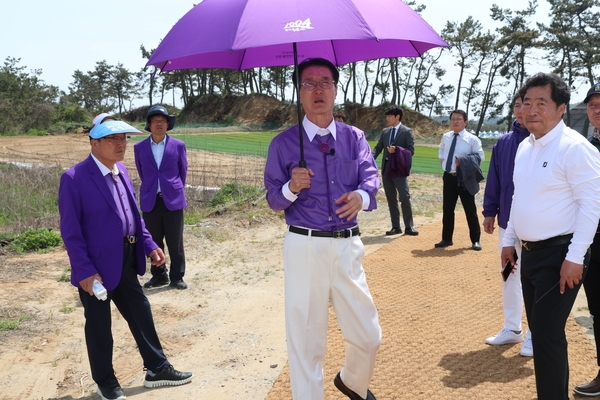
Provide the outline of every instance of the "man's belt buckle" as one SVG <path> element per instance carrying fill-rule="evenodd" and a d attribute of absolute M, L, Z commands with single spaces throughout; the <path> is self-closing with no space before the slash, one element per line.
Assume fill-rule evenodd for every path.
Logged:
<path fill-rule="evenodd" d="M 528 245 L 528 242 L 522 242 L 522 247 L 526 249 L 524 250 L 530 251 L 531 251 L 531 250 Z"/>
<path fill-rule="evenodd" d="M 128 236 L 125 238 L 126 240 L 129 244 L 132 244 L 136 243 L 137 239 L 137 237 L 135 236 Z"/>
<path fill-rule="evenodd" d="M 345 238 L 345 230 L 340 230 L 342 231 L 333 231 L 333 238 Z"/>

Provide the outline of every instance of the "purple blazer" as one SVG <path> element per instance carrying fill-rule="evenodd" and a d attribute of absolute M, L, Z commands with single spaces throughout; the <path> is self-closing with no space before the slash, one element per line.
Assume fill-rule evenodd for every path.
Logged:
<path fill-rule="evenodd" d="M 163 200 L 167 209 L 172 211 L 184 209 L 187 205 L 185 193 L 185 186 L 188 164 L 187 160 L 185 142 L 171 137 L 167 135 L 165 139 L 166 140 L 164 153 L 159 169 L 154 158 L 151 147 L 151 136 L 134 145 L 135 164 L 141 180 L 140 195 L 140 207 L 143 212 L 151 212 L 155 205 L 159 179 Z"/>
<path fill-rule="evenodd" d="M 80 288 L 79 282 L 97 273 L 101 276 L 106 290 L 113 290 L 119 283 L 122 275 L 124 243 L 122 222 L 117 210 L 116 204 L 105 179 L 91 156 L 72 167 L 61 175 L 58 200 L 61 233 L 71 264 L 71 284 Z M 147 270 L 145 257 L 158 247 L 153 241 L 136 206 L 135 192 L 126 168 L 122 163 L 116 164 L 123 177 L 135 221 L 137 241 L 136 250 L 137 271 L 140 276 Z"/>
<path fill-rule="evenodd" d="M 405 177 L 409 176 L 412 164 L 412 155 L 411 151 L 403 147 L 399 146 L 395 146 L 396 150 L 394 154 L 390 154 L 390 158 L 388 163 L 386 163 L 387 167 L 387 171 L 383 171 L 386 175 L 387 179 L 392 180 L 398 177 Z"/>

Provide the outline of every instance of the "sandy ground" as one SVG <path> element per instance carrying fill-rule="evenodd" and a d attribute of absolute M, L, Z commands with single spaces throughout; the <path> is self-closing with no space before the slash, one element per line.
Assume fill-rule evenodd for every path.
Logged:
<path fill-rule="evenodd" d="M 127 326 L 117 311 L 113 308 L 114 364 L 117 375 L 129 399 L 154 399 L 165 398 L 198 399 L 202 398 L 221 399 L 253 398 L 264 399 L 286 363 L 283 305 L 283 274 L 281 246 L 286 226 L 281 214 L 272 213 L 262 200 L 259 204 L 234 207 L 223 214 L 205 218 L 199 224 L 185 228 L 188 290 L 180 291 L 163 288 L 148 290 L 158 332 L 168 357 L 177 369 L 194 371 L 193 383 L 179 387 L 148 390 L 143 387 L 143 365 Z M 49 253 L 20 255 L 0 254 L 0 319 L 23 317 L 20 330 L 0 333 L 0 399 L 94 399 L 96 387 L 91 378 L 83 334 L 83 312 L 75 289 L 67 282 L 58 282 L 58 278 L 68 270 L 69 263 L 63 248 Z M 0 138 L 0 159 L 14 158 L 14 150 L 33 162 L 48 162 L 65 152 L 81 159 L 87 154 L 86 140 L 78 137 L 68 142 L 55 138 Z M 383 232 L 389 228 L 389 217 L 382 189 L 378 210 L 360 215 L 362 238 L 369 254 L 393 240 L 412 240 L 405 236 L 386 237 Z M 424 175 L 411 177 L 411 192 L 417 208 L 424 210 L 415 219 L 417 227 L 424 224 L 440 224 L 440 215 L 429 211 L 428 203 L 439 202 L 441 178 Z M 590 324 L 585 308 L 585 298 L 576 305 L 578 323 Z M 133 170 L 132 150 L 125 162 Z M 477 257 L 478 252 L 469 252 L 463 256 Z M 150 279 L 147 275 L 140 278 L 141 284 Z"/>

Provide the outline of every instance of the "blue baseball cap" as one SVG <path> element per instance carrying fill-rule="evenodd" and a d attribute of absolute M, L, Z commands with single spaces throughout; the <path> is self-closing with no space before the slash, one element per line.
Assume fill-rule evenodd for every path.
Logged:
<path fill-rule="evenodd" d="M 100 124 L 94 126 L 90 132 L 89 136 L 93 139 L 98 139 L 102 138 L 106 136 L 117 134 L 129 134 L 140 135 L 143 133 L 123 121 L 107 121 L 107 122 Z"/>

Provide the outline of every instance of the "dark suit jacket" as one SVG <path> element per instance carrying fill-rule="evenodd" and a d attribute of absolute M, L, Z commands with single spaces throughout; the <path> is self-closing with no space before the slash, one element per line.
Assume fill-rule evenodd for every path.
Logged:
<path fill-rule="evenodd" d="M 185 186 L 188 164 L 187 160 L 185 142 L 171 137 L 167 135 L 166 138 L 164 153 L 160 167 L 158 167 L 153 155 L 151 145 L 151 136 L 144 140 L 134 145 L 135 164 L 141 180 L 140 195 L 140 207 L 143 212 L 151 212 L 155 205 L 159 179 L 163 200 L 167 209 L 172 211 L 184 209 L 187 205 L 187 201 L 185 195 Z"/>
<path fill-rule="evenodd" d="M 473 153 L 457 157 L 460 165 L 457 169 L 457 183 L 459 187 L 464 187 L 471 195 L 475 195 L 480 189 L 479 184 L 484 178 L 480 165 L 481 160 L 479 155 L 476 153 Z"/>
<path fill-rule="evenodd" d="M 389 144 L 392 127 L 387 127 L 383 129 L 378 142 L 374 149 L 373 155 L 375 160 L 382 151 L 383 154 L 381 166 L 382 176 L 386 177 L 386 170 L 390 155 L 386 148 Z M 414 137 L 411 129 L 401 124 L 399 129 L 395 136 L 394 145 L 402 147 L 410 151 L 411 155 L 414 155 Z"/>
<path fill-rule="evenodd" d="M 91 156 L 72 167 L 62 175 L 60 181 L 58 203 L 60 215 L 60 230 L 71 264 L 71 284 L 80 288 L 79 282 L 97 273 L 102 277 L 103 283 L 107 290 L 113 290 L 118 284 L 122 275 L 124 243 L 122 221 L 117 210 L 117 206 L 105 179 L 97 165 Z M 137 273 L 142 276 L 146 270 L 145 257 L 158 247 L 153 241 L 145 226 L 136 205 L 135 192 L 126 168 L 122 163 L 116 163 L 122 175 L 135 221 L 137 241 L 136 249 Z"/>

